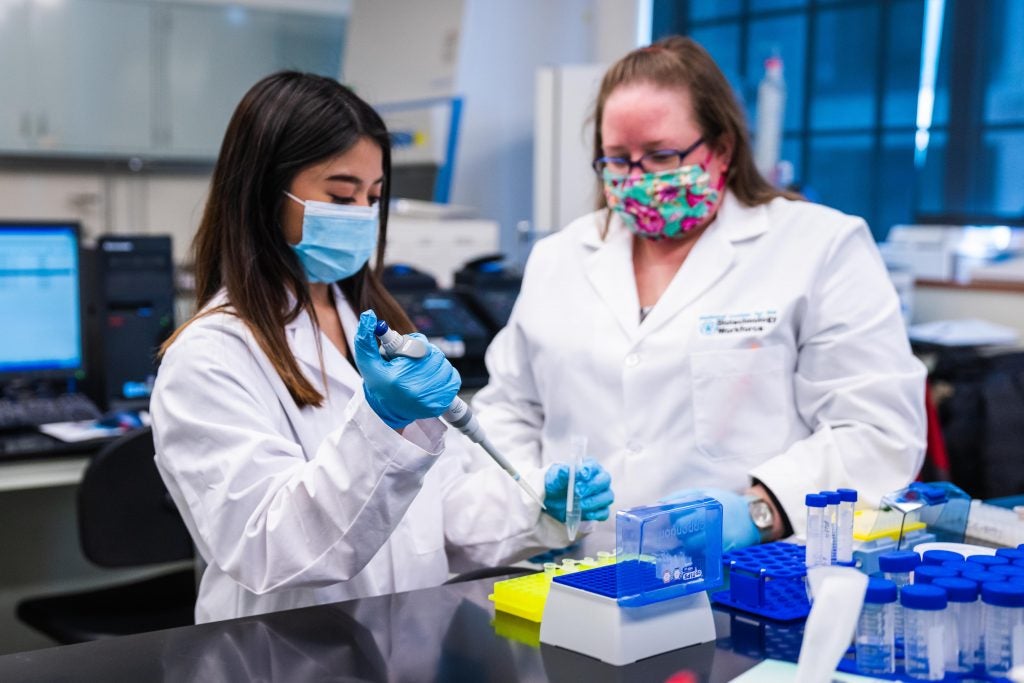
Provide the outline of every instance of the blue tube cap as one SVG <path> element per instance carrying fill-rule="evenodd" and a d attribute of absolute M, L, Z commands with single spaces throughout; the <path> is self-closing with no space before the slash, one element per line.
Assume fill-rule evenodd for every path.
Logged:
<path fill-rule="evenodd" d="M 1024 607 L 1024 586 L 1017 584 L 1006 582 L 992 582 L 983 584 L 981 588 L 982 601 L 988 605 L 1017 608 Z"/>
<path fill-rule="evenodd" d="M 857 502 L 858 498 L 858 493 L 856 490 L 847 488 L 840 488 L 836 490 L 840 495 L 841 501 L 846 502 Z"/>
<path fill-rule="evenodd" d="M 975 563 L 984 566 L 987 570 L 993 566 L 1009 564 L 1009 560 L 1005 558 L 991 555 L 971 555 L 966 558 L 967 562 Z"/>
<path fill-rule="evenodd" d="M 1024 567 L 1012 565 L 998 565 L 996 566 L 992 566 L 989 571 L 994 574 L 997 574 L 1006 577 L 1024 577 Z"/>
<path fill-rule="evenodd" d="M 940 578 L 953 578 L 957 577 L 957 571 L 948 568 L 936 565 L 921 565 L 914 570 L 914 584 L 929 584 Z"/>
<path fill-rule="evenodd" d="M 931 585 L 912 584 L 912 585 L 904 586 L 900 592 L 900 604 L 906 608 L 933 611 L 944 610 L 947 605 L 947 595 L 944 589 Z"/>
<path fill-rule="evenodd" d="M 805 504 L 807 507 L 820 508 L 824 508 L 827 504 L 827 500 L 824 495 L 816 494 L 807 494 L 805 497 Z"/>
<path fill-rule="evenodd" d="M 821 491 L 820 494 L 825 497 L 828 505 L 837 505 L 841 502 L 841 498 L 840 494 L 836 491 L 830 491 Z"/>
<path fill-rule="evenodd" d="M 1008 577 L 987 571 L 978 564 L 979 569 L 973 569 L 968 562 L 968 567 L 961 573 L 962 577 L 972 580 L 980 584 L 1005 581 Z"/>
<path fill-rule="evenodd" d="M 976 601 L 979 593 L 979 588 L 977 583 L 968 579 L 960 578 L 948 578 L 944 577 L 935 579 L 932 585 L 945 589 L 949 602 L 970 603 Z"/>
<path fill-rule="evenodd" d="M 896 602 L 898 594 L 896 584 L 890 580 L 882 578 L 869 578 L 864 600 L 866 603 L 879 604 L 883 604 Z"/>
<path fill-rule="evenodd" d="M 963 562 L 964 558 L 962 554 L 947 550 L 929 550 L 923 553 L 922 558 L 923 565 L 941 565 L 947 561 L 958 561 Z"/>
<path fill-rule="evenodd" d="M 879 567 L 882 571 L 892 573 L 903 573 L 912 571 L 920 564 L 921 558 L 916 552 L 910 551 L 894 551 L 879 555 L 878 560 Z"/>
<path fill-rule="evenodd" d="M 962 560 L 952 560 L 944 561 L 940 566 L 946 567 L 955 571 L 959 574 L 963 572 L 967 567 L 973 566 L 965 562 L 967 561 L 960 559 Z"/>
<path fill-rule="evenodd" d="M 1001 548 L 996 550 L 995 555 L 998 557 L 1002 557 L 1012 562 L 1024 561 L 1024 550 L 1008 548 Z"/>

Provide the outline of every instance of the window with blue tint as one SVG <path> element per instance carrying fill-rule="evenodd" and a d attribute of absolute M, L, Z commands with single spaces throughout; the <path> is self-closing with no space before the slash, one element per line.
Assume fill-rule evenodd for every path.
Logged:
<path fill-rule="evenodd" d="M 947 136 L 944 131 L 933 131 L 930 136 L 925 163 L 923 169 L 919 169 L 916 179 L 917 197 L 915 216 L 919 214 L 939 214 L 943 212 L 945 201 L 945 177 Z"/>
<path fill-rule="evenodd" d="M 888 30 L 885 49 L 886 59 L 883 71 L 884 87 L 883 112 L 883 123 L 887 126 L 914 126 L 916 122 L 918 92 L 920 80 L 921 48 L 924 14 L 924 0 L 904 0 L 891 4 L 889 11 Z"/>
<path fill-rule="evenodd" d="M 782 57 L 787 91 L 785 107 L 784 130 L 797 130 L 801 128 L 804 94 L 803 77 L 806 52 L 807 22 L 806 13 L 797 14 L 750 21 L 744 91 L 751 115 L 751 128 L 756 129 L 756 114 L 755 107 L 757 86 L 764 73 L 764 63 L 767 58 L 777 55 Z"/>
<path fill-rule="evenodd" d="M 938 126 L 943 126 L 949 124 L 950 98 L 950 65 L 953 60 L 952 56 L 953 38 L 955 26 L 951 6 L 948 2 L 944 14 L 942 33 L 940 44 L 936 77 L 932 124 Z"/>
<path fill-rule="evenodd" d="M 801 8 L 807 6 L 808 0 L 749 0 L 749 8 L 751 12 L 756 12 L 770 10 L 796 8 Z"/>
<path fill-rule="evenodd" d="M 1024 123 L 1024 24 L 1024 3 L 1019 0 L 989 0 L 990 7 L 982 41 L 984 48 L 982 59 L 984 64 L 986 88 L 984 119 L 986 123 Z"/>
<path fill-rule="evenodd" d="M 810 137 L 807 179 L 807 187 L 817 193 L 821 202 L 846 213 L 863 217 L 868 221 L 872 221 L 873 143 L 872 136 L 866 134 L 848 135 L 829 135 L 824 134 Z"/>
<path fill-rule="evenodd" d="M 876 240 L 883 241 L 893 225 L 912 223 L 914 214 L 914 134 L 911 132 L 883 134 L 881 160 L 876 172 L 877 194 L 877 206 L 871 227 Z"/>
<path fill-rule="evenodd" d="M 738 15 L 741 9 L 741 5 L 740 0 L 689 0 L 688 5 L 688 17 L 691 22 Z"/>
<path fill-rule="evenodd" d="M 978 206 L 974 210 L 979 213 L 988 213 L 1001 216 L 1024 218 L 1024 128 L 1013 130 L 1000 130 L 992 131 L 985 135 L 983 145 L 991 153 L 984 156 L 991 159 L 991 166 L 981 169 L 981 182 L 989 191 L 990 197 L 979 196 Z"/>
<path fill-rule="evenodd" d="M 794 134 L 787 134 L 783 138 L 780 154 L 780 161 L 789 162 L 792 166 L 792 180 L 789 184 L 794 185 L 798 188 L 802 187 L 804 183 L 802 163 L 802 157 L 803 141 L 801 136 Z"/>
<path fill-rule="evenodd" d="M 878 7 L 870 6 L 819 12 L 816 19 L 816 42 L 813 59 L 813 97 L 811 101 L 811 128 L 817 130 L 864 128 L 873 126 L 875 117 L 878 46 Z"/>
<path fill-rule="evenodd" d="M 689 36 L 702 45 L 710 54 L 721 69 L 738 95 L 742 96 L 739 55 L 740 30 L 738 24 L 732 23 L 721 25 L 715 25 L 692 29 Z"/>

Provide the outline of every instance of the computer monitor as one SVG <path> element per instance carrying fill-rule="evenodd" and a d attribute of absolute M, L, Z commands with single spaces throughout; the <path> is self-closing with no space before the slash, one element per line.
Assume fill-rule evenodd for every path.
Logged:
<path fill-rule="evenodd" d="M 83 348 L 79 242 L 79 225 L 74 222 L 24 222 L 0 221 L 0 383 L 20 379 L 69 378 L 76 376 L 83 368 Z"/>

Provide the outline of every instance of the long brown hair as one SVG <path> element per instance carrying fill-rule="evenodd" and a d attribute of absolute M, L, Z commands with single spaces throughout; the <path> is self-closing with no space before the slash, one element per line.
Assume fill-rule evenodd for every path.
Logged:
<path fill-rule="evenodd" d="M 288 345 L 284 327 L 304 311 L 317 323 L 304 269 L 286 240 L 279 218 L 285 194 L 295 176 L 307 167 L 342 154 L 364 138 L 374 141 L 382 150 L 384 182 L 380 199 L 379 230 L 375 267 L 366 264 L 358 273 L 337 283 L 356 311 L 372 308 L 395 329 L 404 333 L 414 329 L 406 314 L 384 288 L 377 274 L 382 267 L 386 240 L 391 169 L 390 140 L 382 119 L 369 105 L 337 81 L 316 75 L 286 71 L 263 78 L 246 93 L 230 120 L 212 176 L 210 194 L 193 244 L 198 314 L 179 328 L 162 347 L 163 354 L 191 322 L 218 309 L 243 319 L 299 406 L 322 405 L 323 397 L 301 371 Z M 222 288 L 227 291 L 227 304 L 211 310 L 203 310 Z M 288 291 L 295 295 L 295 305 L 288 307 Z"/>
<path fill-rule="evenodd" d="M 594 159 L 603 156 L 602 123 L 605 103 L 615 89 L 625 84 L 649 83 L 660 87 L 682 89 L 689 93 L 697 123 L 708 146 L 717 153 L 722 153 L 731 146 L 732 151 L 725 186 L 745 205 L 752 206 L 767 203 L 778 197 L 799 198 L 795 194 L 779 190 L 762 177 L 755 166 L 744 115 L 725 76 L 706 50 L 690 38 L 670 35 L 649 46 L 634 50 L 613 64 L 603 76 L 595 108 Z M 598 191 L 598 208 L 606 208 L 605 193 Z"/>

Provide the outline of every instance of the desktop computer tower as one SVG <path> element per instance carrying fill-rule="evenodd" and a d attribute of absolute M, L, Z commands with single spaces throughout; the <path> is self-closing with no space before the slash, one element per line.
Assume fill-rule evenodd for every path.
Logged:
<path fill-rule="evenodd" d="M 83 256 L 85 282 L 87 371 L 83 389 L 104 410 L 146 410 L 156 373 L 158 349 L 174 329 L 174 284 L 171 240 L 170 236 L 134 236 L 108 235 L 100 238 L 95 247 Z"/>

